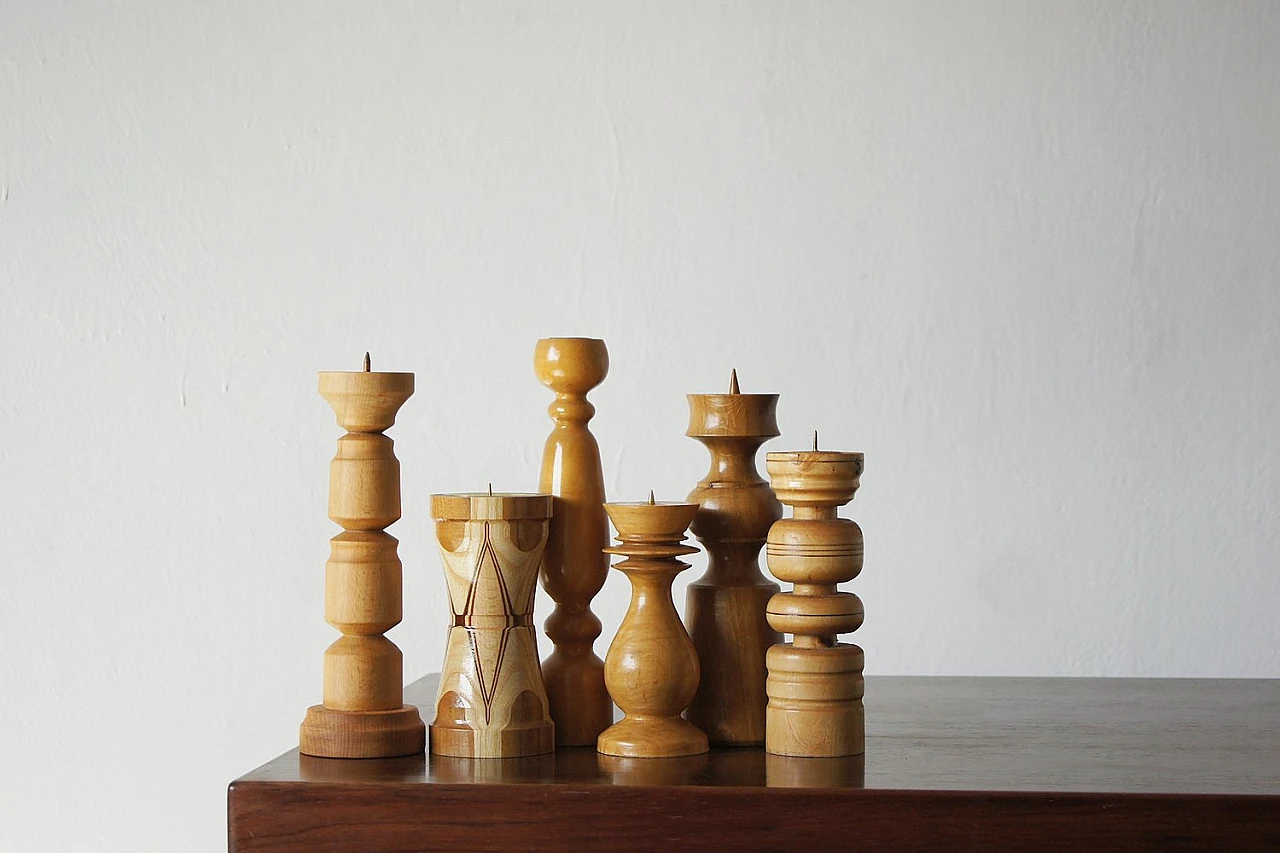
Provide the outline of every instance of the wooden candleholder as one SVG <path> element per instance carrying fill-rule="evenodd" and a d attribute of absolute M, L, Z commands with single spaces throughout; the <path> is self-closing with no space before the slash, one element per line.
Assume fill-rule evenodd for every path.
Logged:
<path fill-rule="evenodd" d="M 310 708 L 300 728 L 300 752 L 307 755 L 336 758 L 392 757 L 423 752 L 426 731 L 416 707 L 403 704 L 402 652 L 383 634 L 402 620 L 402 566 L 397 553 L 398 540 L 384 530 L 401 517 L 400 469 L 392 440 L 381 433 L 394 424 L 396 413 L 414 391 L 413 373 L 372 373 L 366 356 L 364 372 L 321 372 L 318 387 L 347 434 L 341 437 L 330 469 L 329 518 L 345 529 L 331 539 L 331 554 L 326 566 L 326 621 L 344 634 L 324 652 L 324 703 Z"/>
<path fill-rule="evenodd" d="M 837 634 L 854 631 L 863 623 L 863 604 L 855 594 L 837 591 L 837 584 L 857 577 L 863 564 L 863 535 L 857 523 L 836 516 L 837 508 L 853 499 L 863 468 L 863 453 L 818 452 L 813 452 L 767 453 L 766 466 L 779 501 L 793 507 L 793 518 L 778 521 L 769 530 L 766 552 L 769 569 L 778 579 L 794 583 L 793 592 L 776 594 L 768 604 L 768 622 L 775 630 L 795 635 L 793 643 L 771 647 L 767 655 L 766 751 L 780 755 L 829 757 L 864 753 L 863 651 L 858 645 L 837 643 Z"/>
<path fill-rule="evenodd" d="M 708 553 L 707 573 L 686 588 L 686 624 L 698 654 L 702 677 L 687 713 L 688 719 L 706 732 L 711 744 L 742 746 L 763 744 L 765 738 L 766 672 L 765 658 L 768 648 L 784 639 L 766 622 L 767 603 L 781 588 L 761 573 L 757 559 L 772 524 L 782 517 L 782 508 L 766 481 L 759 476 L 755 463 L 756 453 L 764 442 L 779 435 L 776 419 L 777 394 L 741 394 L 734 370 L 728 394 L 687 394 L 691 418 L 686 434 L 704 444 L 711 455 L 710 471 L 686 499 L 701 506 L 690 527 Z"/>
<path fill-rule="evenodd" d="M 603 507 L 605 492 L 598 444 L 586 425 L 596 411 L 585 395 L 604 380 L 608 371 L 608 354 L 603 340 L 580 338 L 551 338 L 538 341 L 533 362 L 538 379 L 557 394 L 548 411 L 555 425 L 544 447 L 539 490 L 554 496 L 553 518 L 541 570 L 542 584 L 557 606 L 544 625 L 554 650 L 543 663 L 543 673 L 558 746 L 591 746 L 612 720 L 613 707 L 604 682 L 604 663 L 594 654 L 593 641 L 601 634 L 601 621 L 590 611 L 590 602 L 603 586 L 609 564 L 602 550 L 608 543 L 608 526 Z"/>
<path fill-rule="evenodd" d="M 613 567 L 627 575 L 633 585 L 630 606 L 606 656 L 605 675 L 608 691 L 625 716 L 598 736 L 597 751 L 610 755 L 633 757 L 668 757 L 694 755 L 708 751 L 707 735 L 680 715 L 694 695 L 700 675 L 697 654 L 674 606 L 670 589 L 677 574 L 690 566 L 676 558 L 699 550 L 683 543 L 685 531 L 698 509 L 696 504 L 654 503 L 651 496 L 648 504 L 605 504 L 605 509 L 618 531 L 619 544 L 604 551 L 627 558 Z"/>
<path fill-rule="evenodd" d="M 539 664 L 532 618 L 538 568 L 547 539 L 551 505 L 550 495 L 488 494 L 432 495 L 431 508 L 451 602 L 452 620 L 431 730 L 431 752 L 437 754 L 468 758 L 504 758 L 543 754 L 554 750 L 554 730 Z"/>

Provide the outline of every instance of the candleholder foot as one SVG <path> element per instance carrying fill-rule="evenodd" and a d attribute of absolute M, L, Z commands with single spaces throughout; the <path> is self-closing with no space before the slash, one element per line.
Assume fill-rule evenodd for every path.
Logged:
<path fill-rule="evenodd" d="M 300 752 L 305 755 L 330 758 L 372 758 L 404 756 L 423 752 L 426 740 L 426 728 L 415 706 L 403 705 L 397 709 L 382 711 L 340 711 L 317 705 L 309 708 L 300 730 Z"/>
<path fill-rule="evenodd" d="M 705 733 L 683 718 L 648 718 L 631 715 L 604 731 L 598 739 L 597 751 L 606 755 L 641 758 L 676 757 L 701 754 L 708 751 L 708 740 Z"/>
<path fill-rule="evenodd" d="M 776 645 L 767 653 L 769 703 L 767 709 L 766 751 L 778 755 L 812 757 L 836 757 L 863 754 L 865 745 L 864 681 L 863 677 L 864 653 L 858 645 L 840 643 L 827 648 L 797 648 L 791 645 Z"/>
<path fill-rule="evenodd" d="M 491 733 L 478 733 L 464 721 L 455 727 L 437 717 L 437 721 L 431 725 L 431 750 L 433 755 L 473 759 L 495 755 L 504 758 L 515 758 L 544 755 L 553 752 L 555 747 L 555 727 L 551 722 L 536 721 L 525 724 L 509 724 L 507 728 Z"/>

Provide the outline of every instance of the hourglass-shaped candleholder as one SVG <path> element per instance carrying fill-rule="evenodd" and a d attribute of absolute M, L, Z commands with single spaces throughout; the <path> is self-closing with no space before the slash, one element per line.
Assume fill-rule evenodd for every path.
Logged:
<path fill-rule="evenodd" d="M 627 558 L 613 567 L 627 575 L 633 587 L 630 606 L 605 658 L 605 680 L 610 694 L 625 716 L 598 737 L 597 749 L 602 754 L 632 757 L 670 757 L 701 754 L 709 749 L 706 733 L 680 716 L 696 692 L 700 673 L 696 651 L 673 604 L 671 586 L 677 574 L 690 567 L 677 557 L 697 552 L 698 548 L 684 544 L 685 531 L 699 508 L 697 504 L 655 503 L 651 494 L 649 503 L 605 503 L 605 509 L 618 532 L 619 544 L 604 551 Z"/>

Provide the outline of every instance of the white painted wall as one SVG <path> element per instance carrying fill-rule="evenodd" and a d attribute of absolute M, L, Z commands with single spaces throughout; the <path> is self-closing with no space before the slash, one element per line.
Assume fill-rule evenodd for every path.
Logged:
<path fill-rule="evenodd" d="M 868 471 L 850 513 L 867 531 L 867 570 L 854 584 L 870 615 L 858 635 L 872 673 L 1280 677 L 1277 426 L 1280 408 L 1280 6 L 1270 2 L 664 3 L 0 2 L 0 505 L 7 529 L 0 610 L 0 850 L 223 850 L 226 782 L 292 744 L 305 707 L 319 698 L 321 653 L 335 634 L 322 621 L 326 470 L 339 431 L 314 386 L 317 369 L 350 369 L 371 348 L 376 367 L 417 371 L 419 388 L 393 433 L 403 462 L 407 516 L 396 528 L 407 569 L 405 623 L 395 631 L 410 678 L 437 668 L 443 654 L 443 587 L 425 510 L 430 491 L 534 488 L 549 399 L 529 366 L 536 337 L 576 333 L 607 338 L 614 369 L 594 398 L 611 497 L 681 497 L 705 471 L 705 452 L 685 436 L 685 392 L 721 390 L 735 365 L 747 390 L 781 392 L 779 449 L 799 448 L 818 427 L 827 447 L 866 451 Z M 610 637 L 625 606 L 625 583 L 613 576 L 597 605 Z"/>

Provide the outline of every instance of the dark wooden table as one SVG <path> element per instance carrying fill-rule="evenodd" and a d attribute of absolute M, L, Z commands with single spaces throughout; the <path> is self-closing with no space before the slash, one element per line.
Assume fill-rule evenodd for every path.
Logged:
<path fill-rule="evenodd" d="M 472 761 L 431 756 L 384 760 L 318 760 L 291 750 L 230 784 L 228 803 L 230 851 L 489 851 L 805 850 L 1006 848 L 1280 850 L 1280 680 L 1057 679 L 868 677 L 867 682 L 867 748 L 865 758 L 797 759 L 768 755 L 757 749 L 730 749 L 688 759 L 615 759 L 581 748 L 529 759 Z M 433 675 L 407 687 L 407 701 L 430 707 L 437 681 Z"/>

